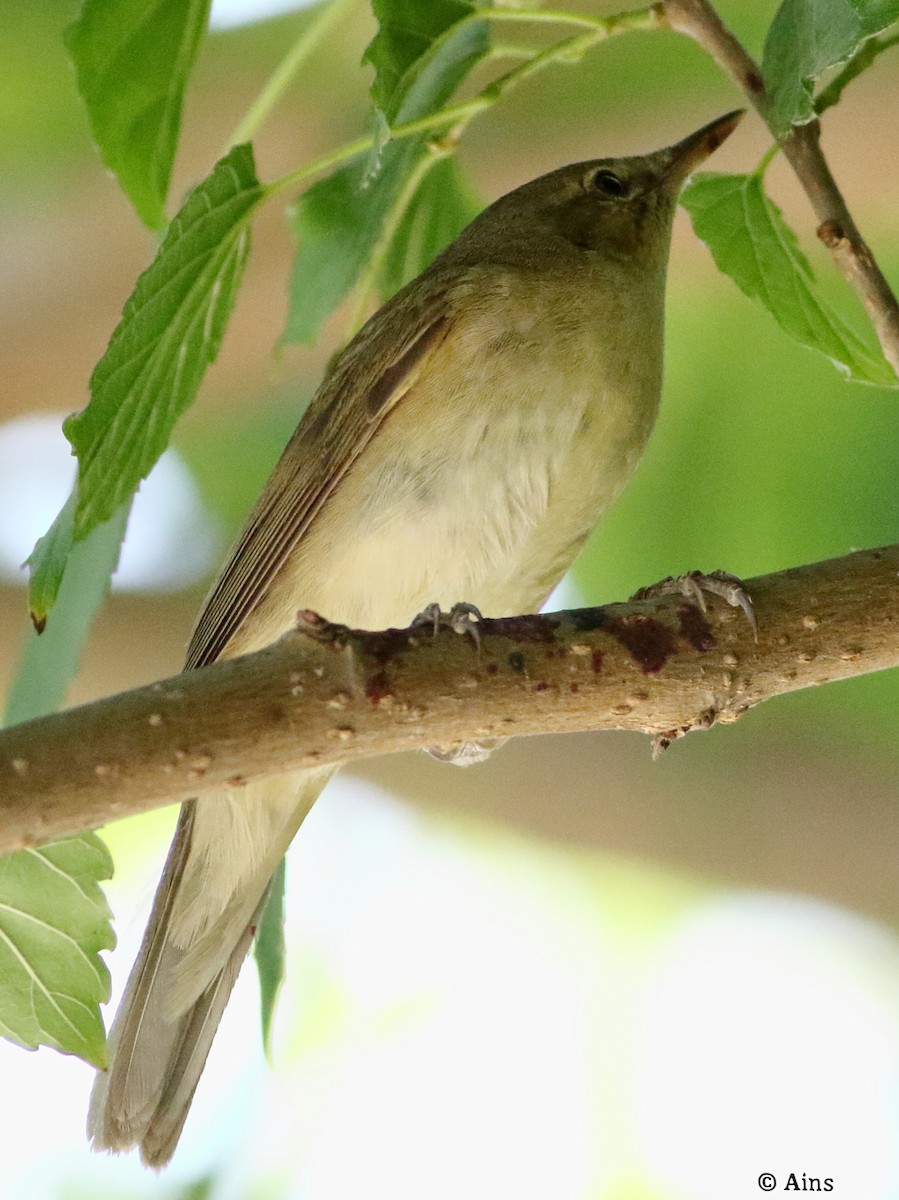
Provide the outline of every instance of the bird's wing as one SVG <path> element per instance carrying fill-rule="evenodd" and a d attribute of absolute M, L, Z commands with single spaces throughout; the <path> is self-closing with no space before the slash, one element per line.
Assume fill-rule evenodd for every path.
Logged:
<path fill-rule="evenodd" d="M 446 285 L 422 289 L 405 289 L 365 326 L 345 350 L 318 391 L 287 446 L 208 597 L 195 628 L 188 651 L 186 667 L 199 667 L 215 660 L 260 601 L 300 539 L 305 535 L 321 508 L 392 409 L 411 390 L 430 356 L 449 333 L 450 319 Z"/>

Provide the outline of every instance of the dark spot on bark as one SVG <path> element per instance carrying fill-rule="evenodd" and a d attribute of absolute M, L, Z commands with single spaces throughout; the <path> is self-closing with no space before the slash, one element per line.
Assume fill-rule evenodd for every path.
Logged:
<path fill-rule="evenodd" d="M 816 231 L 818 237 L 826 247 L 832 250 L 836 247 L 845 239 L 846 235 L 842 226 L 836 220 L 827 220 L 820 225 Z"/>
<path fill-rule="evenodd" d="M 518 652 L 513 652 L 508 655 L 508 663 L 512 670 L 519 673 L 523 672 L 525 668 L 525 660 L 523 655 Z"/>
<path fill-rule="evenodd" d="M 389 629 L 382 632 L 362 635 L 363 646 L 366 653 L 370 655 L 379 665 L 384 666 L 410 649 L 408 629 Z M 429 636 L 429 632 L 422 626 L 425 636 Z"/>
<path fill-rule="evenodd" d="M 603 661 L 603 652 L 599 648 L 592 651 L 591 660 L 591 665 L 593 673 L 599 673 L 602 671 Z"/>
<path fill-rule="evenodd" d="M 390 677 L 386 671 L 380 671 L 366 681 L 365 694 L 373 705 L 377 705 L 393 692 Z"/>
<path fill-rule="evenodd" d="M 559 621 L 550 621 L 545 617 L 539 617 L 531 615 L 524 615 L 489 619 L 486 623 L 487 632 L 518 641 L 550 643 L 555 640 L 555 632 L 559 627 Z"/>
<path fill-rule="evenodd" d="M 549 689 L 549 685 L 546 681 L 542 681 L 535 684 L 533 688 L 534 692 L 541 692 Z"/>
<path fill-rule="evenodd" d="M 755 70 L 747 70 L 745 77 L 745 84 L 748 90 L 757 95 L 762 93 L 763 89 L 763 80 L 759 72 Z"/>
<path fill-rule="evenodd" d="M 590 632 L 602 628 L 607 624 L 608 618 L 605 610 L 599 607 L 574 610 L 570 614 L 575 630 L 579 632 Z"/>
<path fill-rule="evenodd" d="M 492 662 L 487 665 L 486 670 L 488 675 L 495 675 L 499 672 L 499 667 L 497 663 Z"/>
<path fill-rule="evenodd" d="M 695 649 L 703 652 L 711 650 L 715 647 L 716 641 L 706 617 L 696 605 L 686 604 L 678 607 L 679 629 L 681 637 L 685 640 Z"/>
<path fill-rule="evenodd" d="M 656 619 L 640 615 L 631 615 L 608 620 L 608 630 L 631 655 L 645 674 L 657 673 L 662 669 L 675 648 L 675 637 L 672 631 Z"/>
<path fill-rule="evenodd" d="M 579 693 L 579 684 L 576 682 L 572 682 L 570 685 L 570 693 Z"/>

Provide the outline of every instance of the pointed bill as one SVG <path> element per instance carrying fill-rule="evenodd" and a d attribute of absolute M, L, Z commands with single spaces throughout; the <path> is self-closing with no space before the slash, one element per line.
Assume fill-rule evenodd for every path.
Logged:
<path fill-rule="evenodd" d="M 685 179 L 713 153 L 730 135 L 742 119 L 746 110 L 737 109 L 709 123 L 680 141 L 660 152 L 669 158 L 669 165 L 666 172 L 666 184 L 678 189 Z"/>

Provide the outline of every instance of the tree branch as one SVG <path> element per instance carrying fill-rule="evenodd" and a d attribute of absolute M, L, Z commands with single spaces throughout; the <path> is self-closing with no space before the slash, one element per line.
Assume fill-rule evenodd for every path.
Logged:
<path fill-rule="evenodd" d="M 871 321 L 885 356 L 899 376 L 899 303 L 853 220 L 820 147 L 820 124 L 816 121 L 794 126 L 780 144 L 809 199 L 818 220 L 817 236 L 831 252 L 836 266 L 859 296 Z M 661 21 L 696 40 L 723 69 L 732 75 L 767 124 L 768 106 L 760 70 L 740 43 L 726 27 L 708 0 L 662 0 L 656 7 Z"/>
<path fill-rule="evenodd" d="M 405 749 L 536 733 L 601 729 L 639 730 L 652 735 L 660 749 L 688 731 L 738 719 L 747 709 L 775 695 L 899 665 L 899 544 L 747 581 L 760 626 L 757 643 L 743 614 L 714 599 L 705 613 L 682 596 L 672 595 L 553 614 L 484 620 L 475 636 L 421 626 L 376 633 L 353 631 L 301 613 L 296 628 L 259 653 L 183 673 L 174 678 L 0 731 L 0 852 L 11 851 L 186 798 L 215 785 L 238 788 L 252 778 L 296 768 L 330 765 Z"/>

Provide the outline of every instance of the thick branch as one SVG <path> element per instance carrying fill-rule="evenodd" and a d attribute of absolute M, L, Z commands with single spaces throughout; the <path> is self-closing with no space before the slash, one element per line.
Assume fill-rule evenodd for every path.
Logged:
<path fill-rule="evenodd" d="M 885 356 L 899 375 L 899 304 L 851 216 L 819 145 L 820 126 L 816 121 L 794 126 L 781 145 L 811 203 L 818 221 L 818 236 L 831 252 L 837 267 L 859 296 L 870 318 Z M 739 84 L 762 117 L 767 122 L 767 102 L 760 70 L 743 47 L 724 25 L 708 0 L 662 0 L 657 7 L 660 17 L 674 29 L 694 38 Z"/>
<path fill-rule="evenodd" d="M 733 720 L 768 697 L 899 664 L 899 545 L 749 580 L 760 629 L 756 643 L 744 614 L 715 599 L 706 613 L 680 595 L 553 614 L 485 620 L 474 637 L 422 626 L 376 633 L 352 631 L 304 613 L 295 629 L 263 651 L 0 731 L 0 853 L 45 841 L 194 795 L 212 786 L 240 787 L 251 778 L 295 768 L 333 764 L 404 749 L 545 732 L 609 729 L 641 730 L 662 746 L 690 730 Z"/>

